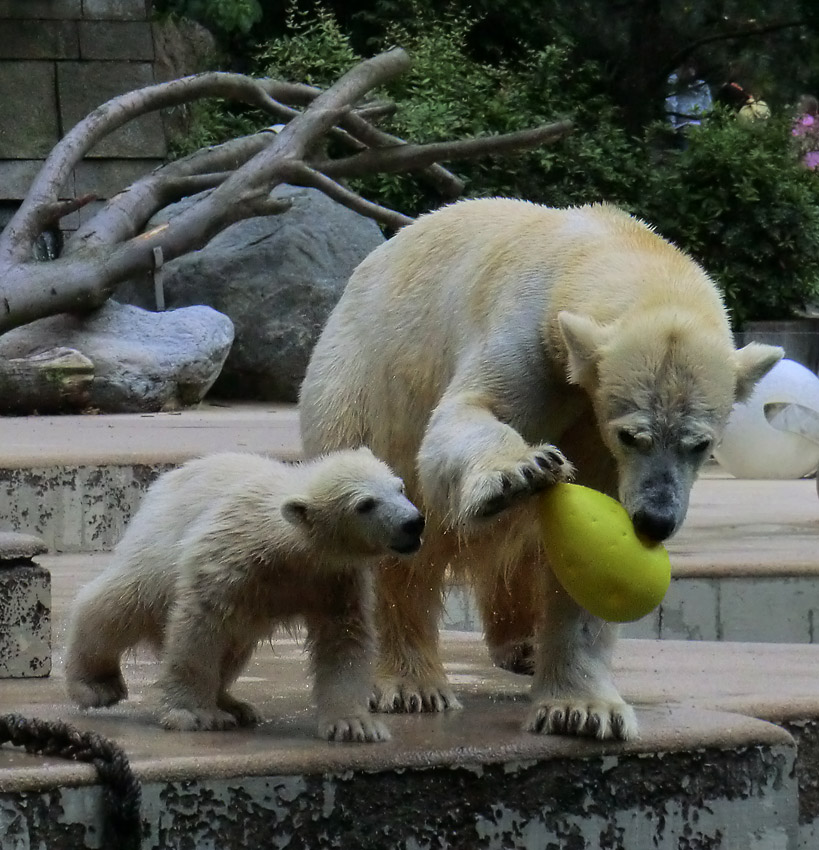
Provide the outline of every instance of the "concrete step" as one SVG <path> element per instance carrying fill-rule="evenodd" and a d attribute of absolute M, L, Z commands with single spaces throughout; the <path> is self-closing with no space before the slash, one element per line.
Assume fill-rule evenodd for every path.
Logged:
<path fill-rule="evenodd" d="M 463 700 L 465 711 L 437 716 L 388 716 L 393 741 L 376 745 L 327 744 L 315 738 L 304 653 L 296 639 L 286 637 L 260 649 L 236 688 L 237 695 L 255 702 L 267 720 L 257 729 L 222 733 L 170 733 L 154 725 L 156 663 L 139 654 L 125 665 L 131 699 L 116 708 L 81 712 L 65 701 L 59 656 L 51 679 L 6 681 L 0 693 L 0 712 L 61 721 L 108 736 L 124 748 L 143 787 L 144 848 L 207 850 L 246 847 L 357 848 L 612 848 L 808 850 L 819 843 L 817 736 L 819 647 L 624 640 L 616 663 L 623 693 L 636 704 L 641 738 L 629 745 L 523 734 L 527 681 L 491 667 L 483 644 L 475 634 L 447 632 L 442 639 L 447 669 Z M 0 749 L 0 834 L 16 842 L 2 847 L 98 848 L 103 798 L 92 767 Z"/>
<path fill-rule="evenodd" d="M 53 552 L 89 552 L 110 550 L 116 544 L 148 485 L 159 473 L 190 458 L 218 451 L 245 451 L 266 453 L 284 459 L 296 459 L 300 453 L 297 413 L 292 405 L 229 405 L 203 404 L 199 408 L 175 413 L 133 415 L 24 417 L 0 417 L 0 490 L 8 496 L 0 502 L 0 529 L 38 535 Z"/>
<path fill-rule="evenodd" d="M 162 471 L 193 456 L 220 450 L 257 451 L 293 460 L 300 452 L 296 409 L 285 405 L 205 405 L 177 414 L 0 418 L 0 486 L 8 495 L 0 504 L 0 529 L 39 535 L 53 552 L 104 552 L 114 547 L 149 483 Z M 623 629 L 626 636 L 670 639 L 802 642 L 818 641 L 819 571 L 819 506 L 813 481 L 737 481 L 712 466 L 694 487 L 688 519 L 679 535 L 668 543 L 674 575 L 666 600 L 653 614 Z M 460 629 L 481 628 L 473 600 L 464 589 L 453 584 L 447 600 L 445 627 Z"/>

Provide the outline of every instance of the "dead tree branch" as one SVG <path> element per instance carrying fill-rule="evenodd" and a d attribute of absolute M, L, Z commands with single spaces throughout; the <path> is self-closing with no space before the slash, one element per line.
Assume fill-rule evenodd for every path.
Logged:
<path fill-rule="evenodd" d="M 278 214 L 289 207 L 288 203 L 270 196 L 271 190 L 283 182 L 313 187 L 358 212 L 397 229 L 410 221 L 405 215 L 372 203 L 338 182 L 344 178 L 382 172 L 417 171 L 449 197 L 463 189 L 461 181 L 437 163 L 441 160 L 458 159 L 523 149 L 554 141 L 572 130 L 568 121 L 496 137 L 413 146 L 376 128 L 364 117 L 391 111 L 391 104 L 365 102 L 367 94 L 409 68 L 409 57 L 402 49 L 394 49 L 357 65 L 325 91 L 298 84 L 253 79 L 236 74 L 207 73 L 133 91 L 105 103 L 67 133 L 50 154 L 20 208 L 0 236 L 0 332 L 55 313 L 85 311 L 102 305 L 119 282 L 152 269 L 155 248 L 161 248 L 165 262 L 198 248 L 231 223 L 253 216 Z M 60 202 L 59 191 L 73 168 L 101 139 L 134 118 L 151 111 L 214 95 L 249 103 L 286 123 L 279 133 L 265 131 L 200 151 L 153 171 L 109 201 L 98 214 L 72 237 L 62 257 L 49 262 L 32 261 L 34 240 L 55 217 L 83 205 L 87 199 Z M 150 217 L 173 201 L 196 194 L 199 199 L 164 223 L 142 233 Z M 323 140 L 331 134 L 340 139 L 354 152 L 335 160 L 325 158 Z"/>

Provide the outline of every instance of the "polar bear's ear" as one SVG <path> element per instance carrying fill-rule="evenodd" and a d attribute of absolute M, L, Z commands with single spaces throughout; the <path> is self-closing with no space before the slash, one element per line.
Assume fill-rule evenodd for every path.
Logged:
<path fill-rule="evenodd" d="M 303 497 L 291 497 L 282 503 L 281 508 L 281 512 L 284 518 L 293 525 L 301 528 L 310 529 L 312 526 L 312 520 L 309 502 Z"/>
<path fill-rule="evenodd" d="M 752 342 L 733 353 L 736 366 L 736 384 L 735 399 L 740 402 L 746 400 L 751 394 L 757 382 L 774 367 L 784 355 L 784 351 L 781 347 Z"/>
<path fill-rule="evenodd" d="M 600 350 L 609 337 L 609 330 L 588 317 L 564 311 L 558 313 L 558 323 L 567 349 L 568 359 L 568 381 L 583 386 L 588 386 L 593 383 L 594 371 L 600 355 Z"/>

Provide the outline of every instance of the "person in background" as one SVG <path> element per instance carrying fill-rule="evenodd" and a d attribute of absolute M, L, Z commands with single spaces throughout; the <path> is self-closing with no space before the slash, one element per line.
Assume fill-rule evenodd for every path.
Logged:
<path fill-rule="evenodd" d="M 796 145 L 802 164 L 812 170 L 819 166 L 819 102 L 814 95 L 802 95 L 797 106 L 798 116 L 792 129 L 792 134 L 795 138 Z"/>
<path fill-rule="evenodd" d="M 721 87 L 715 99 L 717 103 L 728 107 L 734 111 L 739 122 L 749 124 L 761 120 L 767 120 L 771 115 L 769 107 L 763 100 L 754 97 L 751 93 L 735 82 L 729 82 Z"/>
<path fill-rule="evenodd" d="M 712 108 L 712 96 L 708 84 L 698 77 L 697 65 L 693 59 L 689 59 L 668 77 L 669 93 L 665 101 L 665 110 L 667 118 L 676 135 L 681 147 L 685 147 L 685 134 L 690 126 L 701 124 L 702 119 Z"/>

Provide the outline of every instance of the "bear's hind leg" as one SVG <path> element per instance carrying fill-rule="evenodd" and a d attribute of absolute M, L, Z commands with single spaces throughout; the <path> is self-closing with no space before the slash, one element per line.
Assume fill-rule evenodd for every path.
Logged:
<path fill-rule="evenodd" d="M 613 682 L 611 669 L 613 649 L 618 627 L 595 617 L 576 605 L 550 573 L 550 585 L 545 596 L 546 615 L 539 633 L 535 674 L 532 689 L 532 706 L 523 728 L 534 733 L 579 735 L 607 739 L 631 740 L 637 736 L 637 722 L 633 709 L 622 699 Z"/>
<path fill-rule="evenodd" d="M 535 636 L 538 616 L 536 609 L 537 589 L 539 585 L 535 573 L 538 561 L 538 553 L 530 552 L 515 563 L 505 567 L 493 561 L 490 569 L 482 569 L 473 574 L 472 583 L 481 614 L 485 637 L 492 661 L 498 667 L 521 675 L 533 675 L 535 666 Z"/>
<path fill-rule="evenodd" d="M 128 690 L 121 671 L 120 661 L 123 653 L 134 646 L 146 635 L 145 613 L 140 611 L 136 592 L 123 577 L 121 573 L 106 572 L 82 590 L 76 600 L 69 627 L 65 664 L 65 673 L 67 688 L 70 698 L 81 707 L 102 707 L 114 704 L 127 697 Z"/>
<path fill-rule="evenodd" d="M 421 555 L 409 563 L 397 561 L 385 564 L 378 570 L 376 615 L 379 638 L 379 658 L 373 707 L 380 712 L 436 712 L 462 708 L 447 680 L 439 654 L 438 637 L 439 622 L 442 609 L 444 570 L 436 561 L 425 557 Z"/>

